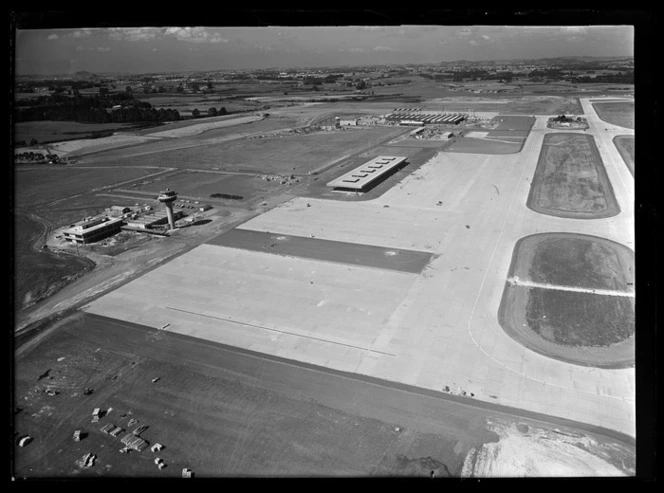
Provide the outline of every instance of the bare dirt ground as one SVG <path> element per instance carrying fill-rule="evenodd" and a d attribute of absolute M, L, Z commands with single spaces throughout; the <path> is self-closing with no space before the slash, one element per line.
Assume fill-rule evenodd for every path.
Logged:
<path fill-rule="evenodd" d="M 488 443 L 468 454 L 462 472 L 463 477 L 501 478 L 516 477 L 606 477 L 623 476 L 628 470 L 630 475 L 635 474 L 635 461 L 628 448 L 579 434 L 565 432 L 559 429 L 545 429 L 535 426 L 529 426 L 523 423 L 517 424 L 497 420 L 489 422 L 489 428 L 501 437 L 497 442 Z"/>
<path fill-rule="evenodd" d="M 28 434 L 35 439 L 25 448 L 16 448 L 11 474 L 17 478 L 128 477 L 178 478 L 183 467 L 191 468 L 196 477 L 309 477 L 313 476 L 358 477 L 381 476 L 466 477 L 544 475 L 562 460 L 565 475 L 634 475 L 633 441 L 570 422 L 547 423 L 536 416 L 518 416 L 506 408 L 470 406 L 461 398 L 367 380 L 283 360 L 245 352 L 162 331 L 78 313 L 63 322 L 59 331 L 17 358 L 17 378 L 14 390 L 14 412 L 17 436 Z M 120 436 L 142 426 L 147 426 L 140 436 L 151 444 L 160 443 L 165 447 L 159 454 L 147 450 L 122 455 L 120 440 L 103 433 L 99 428 L 111 423 L 125 430 Z M 97 455 L 94 467 L 82 468 L 75 462 L 88 452 Z M 103 412 L 99 423 L 91 423 L 91 413 L 98 406 Z M 77 428 L 84 433 L 83 441 L 75 442 L 71 436 Z M 159 471 L 153 461 L 158 455 L 168 467 Z M 565 444 L 583 444 L 583 448 L 565 448 Z M 512 451 L 518 439 L 521 454 Z"/>
<path fill-rule="evenodd" d="M 634 103 L 626 101 L 613 101 L 609 102 L 594 102 L 593 105 L 600 119 L 606 122 L 630 129 L 634 129 L 635 123 Z"/>

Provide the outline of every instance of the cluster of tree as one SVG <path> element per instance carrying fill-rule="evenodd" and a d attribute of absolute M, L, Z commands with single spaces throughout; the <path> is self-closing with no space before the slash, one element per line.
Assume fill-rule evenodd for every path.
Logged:
<path fill-rule="evenodd" d="M 341 78 L 341 75 L 335 74 L 331 74 L 324 77 L 309 76 L 305 76 L 302 80 L 304 85 L 321 85 L 326 83 L 329 84 L 336 83 L 339 78 Z"/>
<path fill-rule="evenodd" d="M 41 153 L 37 152 L 30 151 L 26 152 L 18 153 L 14 155 L 15 161 L 44 162 L 55 163 L 59 163 L 60 159 L 58 155 L 49 153 L 45 155 Z"/>
<path fill-rule="evenodd" d="M 100 88 L 100 96 L 81 96 L 75 88 L 72 97 L 60 94 L 39 97 L 33 100 L 16 101 L 16 122 L 49 120 L 56 121 L 74 121 L 88 123 L 160 122 L 179 120 L 180 116 L 178 110 L 161 108 L 157 110 L 148 103 L 135 100 L 130 92 L 121 92 L 109 94 L 107 88 Z M 121 107 L 113 109 L 114 105 Z"/>
<path fill-rule="evenodd" d="M 528 73 L 528 77 L 534 78 L 535 77 L 544 77 L 554 79 L 560 79 L 564 78 L 564 74 L 561 69 L 557 68 L 547 68 L 543 69 L 537 69 L 533 70 Z"/>
<path fill-rule="evenodd" d="M 195 82 L 188 84 L 188 88 L 193 92 L 204 92 L 212 89 L 212 83 L 208 81 L 203 87 L 201 84 Z M 185 88 L 181 83 L 174 89 L 178 93 L 185 93 Z"/>
<path fill-rule="evenodd" d="M 464 80 L 480 80 L 494 76 L 485 70 L 477 69 L 468 69 L 470 70 L 458 71 L 452 72 L 452 80 L 456 82 L 460 82 Z"/>
<path fill-rule="evenodd" d="M 323 84 L 325 81 L 323 78 L 310 76 L 305 76 L 302 81 L 304 85 L 314 85 L 314 86 Z"/>
<path fill-rule="evenodd" d="M 569 78 L 570 82 L 577 83 L 607 83 L 630 84 L 634 84 L 634 75 L 632 71 L 628 73 L 612 74 L 601 74 L 594 77 L 585 76 L 575 77 Z"/>
<path fill-rule="evenodd" d="M 209 108 L 207 112 L 207 116 L 222 116 L 227 114 L 227 110 L 223 107 L 222 107 L 217 110 L 216 108 L 212 107 L 210 108 Z M 197 118 L 198 118 L 205 115 L 202 115 L 201 111 L 196 108 L 192 111 L 192 117 Z"/>
<path fill-rule="evenodd" d="M 572 122 L 575 120 L 571 116 L 569 117 L 565 115 L 560 115 L 551 119 L 554 122 Z M 577 117 L 575 121 L 581 122 L 583 121 L 581 117 Z"/>
<path fill-rule="evenodd" d="M 143 93 L 147 94 L 150 93 L 163 93 L 167 92 L 166 88 L 162 85 L 152 87 L 147 85 L 146 85 L 144 86 L 143 87 Z"/>
<path fill-rule="evenodd" d="M 25 140 L 18 140 L 16 141 L 15 142 L 15 146 L 18 147 L 24 146 L 28 145 Z M 29 144 L 31 146 L 33 146 L 38 145 L 38 141 L 34 138 L 32 138 Z"/>
<path fill-rule="evenodd" d="M 152 122 L 156 123 L 170 121 L 176 121 L 181 119 L 179 112 L 174 109 L 167 109 L 163 108 L 157 109 L 151 107 L 140 107 L 132 105 L 113 110 L 109 112 L 104 111 L 106 120 L 105 122 L 121 123 L 128 122 Z"/>
<path fill-rule="evenodd" d="M 99 82 L 77 80 L 59 80 L 57 81 L 49 81 L 47 88 L 50 91 L 58 94 L 65 93 L 72 94 L 73 89 L 85 89 L 97 87 L 101 87 L 103 85 Z M 16 90 L 17 92 L 28 93 L 35 93 L 35 87 L 44 87 L 44 83 L 40 82 L 30 82 L 17 85 Z"/>
<path fill-rule="evenodd" d="M 451 80 L 451 77 L 447 75 L 440 73 L 436 73 L 420 72 L 422 73 L 418 73 L 418 75 L 424 78 L 432 80 L 439 82 L 442 81 Z"/>

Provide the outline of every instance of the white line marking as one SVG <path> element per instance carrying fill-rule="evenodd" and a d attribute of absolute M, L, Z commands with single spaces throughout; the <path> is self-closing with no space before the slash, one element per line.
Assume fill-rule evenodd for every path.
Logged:
<path fill-rule="evenodd" d="M 541 283 L 525 280 L 521 280 L 517 277 L 507 278 L 507 282 L 511 285 L 531 287 L 575 292 L 595 294 L 611 296 L 628 297 L 635 297 L 635 292 L 599 289 L 585 288 L 579 287 L 555 285 L 546 283 Z"/>

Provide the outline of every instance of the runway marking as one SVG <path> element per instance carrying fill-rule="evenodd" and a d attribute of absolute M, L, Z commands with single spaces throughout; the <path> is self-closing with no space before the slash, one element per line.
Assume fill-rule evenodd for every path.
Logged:
<path fill-rule="evenodd" d="M 634 298 L 636 292 L 587 288 L 568 286 L 556 285 L 545 283 L 541 283 L 525 280 L 521 280 L 517 277 L 507 278 L 507 283 L 511 285 L 518 286 L 532 287 L 546 289 L 558 290 L 594 294 L 602 295 Z"/>
<path fill-rule="evenodd" d="M 167 309 L 181 312 L 189 314 L 213 319 L 257 328 L 273 332 L 276 332 L 294 336 L 316 340 L 327 343 L 339 345 L 372 353 L 377 353 L 390 356 L 396 356 L 396 354 L 373 350 L 371 349 L 352 345 L 329 340 L 306 335 L 270 328 L 263 326 L 240 321 L 227 318 L 208 315 L 167 306 L 166 307 Z"/>

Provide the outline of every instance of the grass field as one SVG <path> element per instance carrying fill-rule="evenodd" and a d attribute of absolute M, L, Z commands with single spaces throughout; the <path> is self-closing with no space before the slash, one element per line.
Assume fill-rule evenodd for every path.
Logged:
<path fill-rule="evenodd" d="M 148 191 L 157 194 L 167 186 L 183 196 L 196 197 L 202 200 L 208 199 L 214 194 L 238 195 L 243 197 L 242 202 L 251 201 L 259 195 L 272 194 L 282 187 L 277 179 L 269 181 L 250 175 L 237 175 L 188 171 L 169 174 L 143 186 L 133 187 L 132 190 Z"/>
<path fill-rule="evenodd" d="M 576 347 L 606 347 L 626 340 L 635 334 L 634 301 L 628 298 L 536 288 L 528 288 L 528 302 L 526 310 L 526 318 L 529 328 L 545 339 L 560 345 Z"/>
<path fill-rule="evenodd" d="M 495 155 L 502 154 L 512 154 L 520 151 L 525 139 L 512 141 L 500 141 L 492 140 L 487 138 L 483 139 L 470 137 L 463 137 L 456 140 L 444 149 L 445 152 L 481 154 L 491 154 Z"/>
<path fill-rule="evenodd" d="M 67 122 L 45 121 L 37 121 L 33 122 L 19 122 L 14 125 L 14 138 L 16 142 L 22 140 L 28 143 L 34 138 L 40 143 L 45 143 L 87 138 L 93 138 L 103 135 L 110 134 L 117 131 L 126 131 L 136 127 L 136 124 L 108 123 L 89 123 Z"/>
<path fill-rule="evenodd" d="M 592 103 L 600 119 L 619 126 L 631 129 L 635 129 L 635 123 L 634 102 L 595 102 L 597 103 Z"/>
<path fill-rule="evenodd" d="M 635 163 L 634 159 L 635 155 L 635 136 L 616 136 L 614 139 L 614 143 L 619 152 L 630 171 L 633 177 L 635 172 Z"/>
<path fill-rule="evenodd" d="M 17 208 L 46 206 L 50 209 L 54 206 L 53 202 L 58 199 L 62 199 L 84 193 L 100 187 L 109 186 L 148 175 L 157 171 L 153 169 L 116 167 L 112 168 L 82 169 L 70 168 L 27 169 L 18 171 L 15 176 L 16 204 Z"/>
<path fill-rule="evenodd" d="M 163 124 L 159 126 L 140 130 L 141 131 L 135 132 L 140 135 L 150 135 L 156 133 L 189 127 L 214 122 L 226 122 L 247 116 L 242 114 L 236 114 L 232 115 L 228 115 L 212 117 L 208 117 L 193 119 L 189 119 Z"/>
<path fill-rule="evenodd" d="M 223 107 L 229 112 L 239 112 L 264 109 L 270 107 L 281 106 L 291 101 L 295 101 L 326 98 L 326 92 L 328 97 L 334 97 L 347 91 L 340 91 L 336 85 L 322 86 L 320 90 L 315 92 L 296 87 L 298 82 L 257 82 L 253 81 L 245 83 L 234 83 L 216 84 L 213 93 L 197 94 L 142 94 L 137 99 L 148 102 L 156 108 L 170 108 L 178 110 L 182 116 L 189 116 L 195 108 L 203 113 L 212 107 L 218 109 Z"/>
<path fill-rule="evenodd" d="M 110 149 L 85 158 L 85 163 L 92 165 L 115 165 L 119 162 L 126 166 L 161 166 L 186 168 L 190 166 L 189 162 L 171 158 L 169 153 L 173 151 L 184 150 L 184 154 L 196 155 L 197 150 L 202 153 L 209 152 L 210 146 L 217 146 L 226 141 L 254 134 L 260 134 L 288 128 L 296 123 L 295 118 L 285 117 L 276 117 L 234 126 L 212 129 L 200 134 L 174 139 L 162 139 L 143 143 L 139 145 L 120 149 Z M 167 130 L 171 127 L 163 127 L 158 131 Z"/>
<path fill-rule="evenodd" d="M 476 111 L 497 112 L 508 114 L 544 115 L 557 114 L 583 114 L 583 110 L 576 96 L 556 96 L 552 95 L 530 96 L 515 96 L 504 94 L 480 94 L 471 96 L 439 97 L 428 102 L 435 103 L 449 111 L 467 111 L 472 108 Z"/>
<path fill-rule="evenodd" d="M 506 284 L 499 311 L 499 321 L 506 333 L 525 346 L 549 357 L 576 364 L 612 368 L 630 367 L 634 361 L 634 341 L 635 327 L 634 298 L 597 293 L 572 291 L 563 288 L 605 289 L 627 293 L 634 281 L 634 252 L 622 245 L 593 236 L 563 233 L 543 233 L 525 237 L 518 241 L 514 249 L 508 277 L 523 280 L 523 285 Z M 547 284 L 548 288 L 527 285 L 526 281 Z"/>
<path fill-rule="evenodd" d="M 53 201 L 75 195 L 89 192 L 93 189 L 105 186 L 109 186 L 151 174 L 158 170 L 140 168 L 117 167 L 113 168 L 84 169 L 70 168 L 49 168 L 22 170 L 15 173 L 16 206 L 21 207 L 35 207 L 40 205 L 51 207 Z"/>
<path fill-rule="evenodd" d="M 364 128 L 330 133 L 326 132 L 255 139 L 249 138 L 213 141 L 217 136 L 224 133 L 228 135 L 238 130 L 225 129 L 214 130 L 192 139 L 191 147 L 181 148 L 186 142 L 184 138 L 172 143 L 150 143 L 129 149 L 114 151 L 98 155 L 94 161 L 99 163 L 121 158 L 124 165 L 168 166 L 183 169 L 214 169 L 274 174 L 303 174 L 324 165 L 325 163 L 379 143 L 403 131 L 399 128 L 368 127 Z M 256 130 L 256 123 L 243 126 L 248 132 Z M 209 145 L 200 145 L 203 138 L 208 141 Z M 167 151 L 170 144 L 177 148 Z"/>
<path fill-rule="evenodd" d="M 534 252 L 528 273 L 531 280 L 541 283 L 597 289 L 626 290 L 628 282 L 633 282 L 633 276 L 629 274 L 634 265 L 634 253 L 625 247 L 600 238 L 592 238 L 568 234 L 559 235 L 540 235 L 528 238 L 534 245 L 524 241 L 521 248 L 528 249 L 533 248 Z"/>
<path fill-rule="evenodd" d="M 30 214 L 16 213 L 14 217 L 15 236 L 14 234 L 13 282 L 14 310 L 19 311 L 54 293 L 70 281 L 93 267 L 93 263 L 84 258 L 65 255 L 57 255 L 50 252 L 30 247 L 42 239 L 46 228 L 45 224 Z"/>
<path fill-rule="evenodd" d="M 566 133 L 546 134 L 544 139 L 538 163 L 532 182 L 527 206 L 539 213 L 563 217 L 580 218 L 595 218 L 610 217 L 618 214 L 619 208 L 595 143 L 591 136 Z"/>
<path fill-rule="evenodd" d="M 517 116 L 501 115 L 491 119 L 498 122 L 498 126 L 489 135 L 505 135 L 500 132 L 519 132 L 520 130 L 519 136 L 527 137 L 528 133 L 535 122 L 535 119 L 531 117 Z"/>

